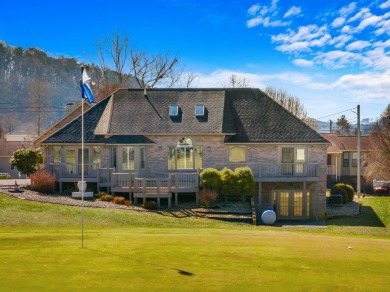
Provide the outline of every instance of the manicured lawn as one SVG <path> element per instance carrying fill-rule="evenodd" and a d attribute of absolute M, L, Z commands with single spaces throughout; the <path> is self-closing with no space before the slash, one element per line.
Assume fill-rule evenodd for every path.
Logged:
<path fill-rule="evenodd" d="M 228 223 L 220 221 L 187 217 L 169 214 L 99 209 L 85 209 L 85 233 L 84 250 L 81 246 L 80 208 L 46 204 L 18 200 L 0 194 L 0 286 L 2 291 L 82 290 L 185 291 L 327 291 L 345 291 L 352 290 L 387 291 L 390 278 L 390 247 L 388 217 L 388 209 L 382 207 L 390 202 L 381 198 L 365 198 L 362 206 L 370 206 L 385 227 L 363 222 L 358 226 L 341 226 L 341 219 L 333 220 L 332 225 L 327 227 L 270 227 Z"/>

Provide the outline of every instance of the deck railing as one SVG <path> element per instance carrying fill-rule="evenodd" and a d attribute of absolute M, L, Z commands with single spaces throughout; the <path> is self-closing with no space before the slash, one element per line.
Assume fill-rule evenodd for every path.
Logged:
<path fill-rule="evenodd" d="M 238 167 L 247 167 L 251 168 L 254 177 L 258 179 L 263 178 L 269 178 L 292 177 L 318 177 L 318 163 L 226 163 L 222 164 L 218 164 L 216 168 L 220 170 L 226 167 L 233 170 Z"/>
<path fill-rule="evenodd" d="M 82 164 L 68 163 L 50 163 L 47 168 L 50 172 L 58 178 L 81 178 L 82 170 Z M 84 164 L 84 176 L 87 178 L 97 178 L 98 174 L 99 164 Z"/>
<path fill-rule="evenodd" d="M 327 165 L 327 175 L 333 175 L 337 174 L 335 172 L 335 166 L 331 165 Z"/>
<path fill-rule="evenodd" d="M 137 193 L 163 193 L 181 191 L 196 191 L 199 186 L 199 173 L 170 173 L 168 178 L 137 178 L 134 173 L 114 173 L 114 171 L 111 175 L 111 188 L 113 192 L 126 191 Z"/>
<path fill-rule="evenodd" d="M 171 187 L 171 188 L 176 190 L 183 189 L 187 189 L 198 188 L 199 186 L 199 174 L 197 173 L 172 173 L 169 175 L 169 179 Z"/>

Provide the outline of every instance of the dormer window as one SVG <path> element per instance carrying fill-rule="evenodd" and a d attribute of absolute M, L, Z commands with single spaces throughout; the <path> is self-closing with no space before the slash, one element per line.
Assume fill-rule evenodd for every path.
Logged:
<path fill-rule="evenodd" d="M 178 116 L 179 112 L 179 106 L 177 104 L 173 104 L 169 106 L 169 116 L 174 117 Z"/>
<path fill-rule="evenodd" d="M 203 104 L 197 104 L 195 107 L 195 116 L 199 117 L 204 116 L 205 112 L 205 108 Z"/>

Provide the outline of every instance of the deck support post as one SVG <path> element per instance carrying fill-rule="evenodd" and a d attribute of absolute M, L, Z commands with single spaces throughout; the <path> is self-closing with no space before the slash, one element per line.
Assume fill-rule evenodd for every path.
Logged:
<path fill-rule="evenodd" d="M 259 182 L 258 198 L 258 208 L 259 212 L 261 212 L 262 206 L 262 184 L 263 183 Z"/>

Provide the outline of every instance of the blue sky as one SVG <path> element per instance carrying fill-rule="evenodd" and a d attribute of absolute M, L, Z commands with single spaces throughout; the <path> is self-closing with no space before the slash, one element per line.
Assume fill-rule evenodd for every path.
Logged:
<path fill-rule="evenodd" d="M 332 1 L 256 0 L 197 1 L 193 0 L 105 1 L 17 1 L 3 0 L 0 4 L 0 39 L 13 46 L 36 47 L 55 56 L 63 55 L 85 60 L 87 54 L 93 57 L 95 53 L 94 43 L 105 36 L 119 32 L 129 34 L 132 47 L 152 53 L 169 51 L 180 56 L 180 60 L 187 70 L 195 72 L 198 77 L 193 83 L 193 87 L 224 87 L 229 85 L 229 76 L 233 74 L 246 79 L 250 86 L 263 89 L 268 85 L 284 90 L 300 98 L 311 117 L 325 121 L 338 118 L 340 114 L 332 115 L 361 105 L 361 117 L 375 119 L 383 112 L 390 100 L 390 0 Z M 352 111 L 343 112 L 352 122 L 356 122 L 356 114 Z"/>

